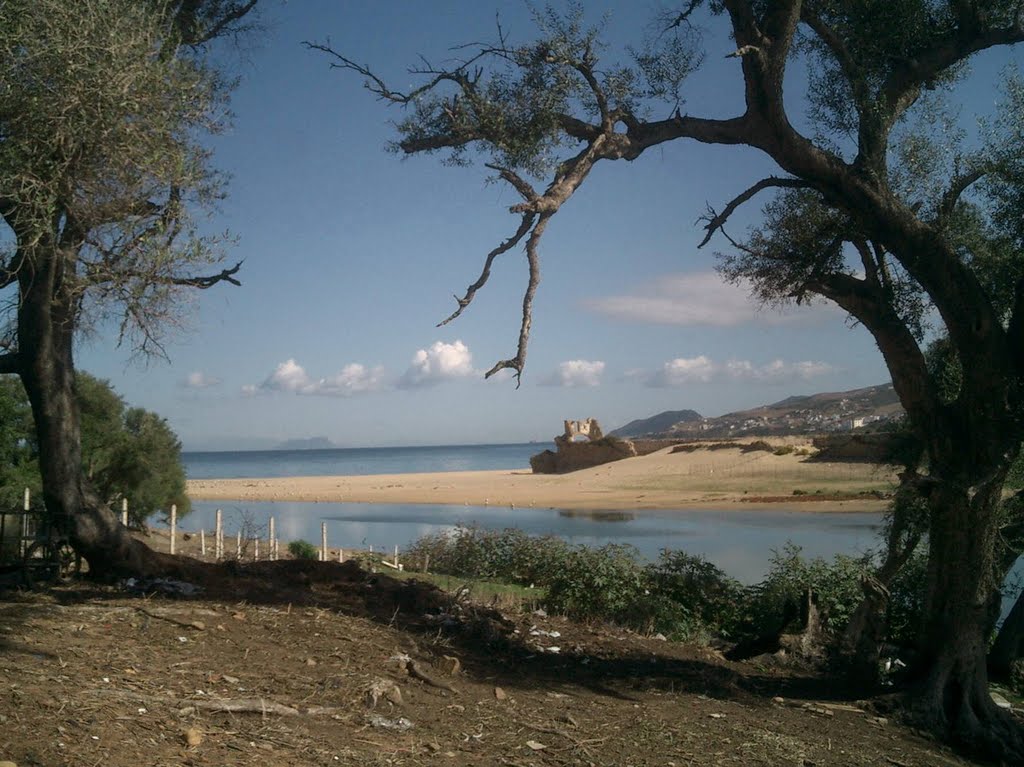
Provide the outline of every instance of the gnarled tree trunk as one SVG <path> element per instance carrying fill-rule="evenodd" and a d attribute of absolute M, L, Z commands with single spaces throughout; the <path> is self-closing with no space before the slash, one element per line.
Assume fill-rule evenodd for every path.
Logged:
<path fill-rule="evenodd" d="M 1000 480 L 987 490 L 970 491 L 950 481 L 937 483 L 930 500 L 931 513 L 928 591 L 916 678 L 911 688 L 911 707 L 913 718 L 933 731 L 946 733 L 973 750 L 1014 763 L 1024 763 L 1024 733 L 1011 716 L 994 705 L 989 692 L 986 660 L 989 634 L 999 608 L 1002 571 L 994 565 L 993 548 L 996 542 Z"/>
<path fill-rule="evenodd" d="M 169 571 L 174 560 L 158 553 L 131 537 L 116 517 L 94 493 L 82 470 L 79 415 L 74 386 L 73 347 L 77 298 L 74 291 L 74 259 L 54 247 L 49 253 L 39 253 L 41 249 L 25 260 L 26 266 L 19 275 L 20 303 L 18 312 L 19 374 L 31 404 L 37 433 L 44 502 L 48 513 L 61 532 L 67 535 L 76 551 L 86 559 L 93 576 L 144 575 Z"/>

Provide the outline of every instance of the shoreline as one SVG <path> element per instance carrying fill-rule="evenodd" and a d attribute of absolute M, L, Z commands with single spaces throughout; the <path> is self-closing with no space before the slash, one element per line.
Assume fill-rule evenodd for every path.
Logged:
<path fill-rule="evenodd" d="M 562 475 L 533 474 L 529 469 L 394 474 L 220 479 L 188 479 L 187 494 L 195 501 L 340 502 L 554 508 L 573 510 L 746 510 L 786 508 L 801 511 L 877 512 L 886 509 L 887 501 L 871 497 L 812 501 L 807 496 L 868 493 L 893 487 L 895 473 L 872 465 L 815 463 L 792 455 L 777 456 L 770 453 L 741 454 L 739 450 L 698 451 L 676 454 L 667 449 Z"/>

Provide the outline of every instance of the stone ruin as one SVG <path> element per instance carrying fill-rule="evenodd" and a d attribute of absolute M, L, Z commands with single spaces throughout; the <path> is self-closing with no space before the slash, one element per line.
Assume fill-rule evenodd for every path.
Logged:
<path fill-rule="evenodd" d="M 629 440 L 604 436 L 597 419 L 589 418 L 584 420 L 565 420 L 563 434 L 554 437 L 557 452 L 546 450 L 531 457 L 530 462 L 533 473 L 550 474 L 566 473 L 638 455 L 635 445 Z M 577 441 L 578 437 L 585 437 L 585 440 Z"/>

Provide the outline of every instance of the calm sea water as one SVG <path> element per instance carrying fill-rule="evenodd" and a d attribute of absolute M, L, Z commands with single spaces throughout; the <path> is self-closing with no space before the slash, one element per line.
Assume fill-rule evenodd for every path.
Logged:
<path fill-rule="evenodd" d="M 513 444 L 331 449 L 325 450 L 298 450 L 183 452 L 182 457 L 187 476 L 191 479 L 353 475 L 516 469 L 529 467 L 529 457 L 553 446 L 549 444 L 525 443 Z"/>

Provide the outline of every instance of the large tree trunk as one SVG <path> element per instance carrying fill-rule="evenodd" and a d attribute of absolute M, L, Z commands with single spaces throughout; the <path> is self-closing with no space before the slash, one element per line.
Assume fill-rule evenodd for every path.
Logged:
<path fill-rule="evenodd" d="M 911 714 L 917 722 L 980 753 L 1012 763 L 1024 763 L 1024 733 L 1011 716 L 994 705 L 989 693 L 986 660 L 989 633 L 999 604 L 1002 572 L 997 572 L 995 551 L 999 490 L 993 486 L 973 494 L 952 482 L 939 482 L 930 499 L 931 512 L 928 591 L 916 678 L 911 690 Z"/>
<path fill-rule="evenodd" d="M 20 376 L 31 404 L 37 433 L 44 502 L 51 520 L 86 560 L 93 576 L 144 575 L 167 571 L 173 560 L 157 553 L 132 537 L 92 490 L 82 471 L 79 416 L 74 387 L 73 347 L 77 302 L 73 286 L 72 259 L 61 257 L 58 252 L 27 260 L 32 265 L 20 274 L 21 301 L 18 312 L 19 355 L 22 359 Z"/>

